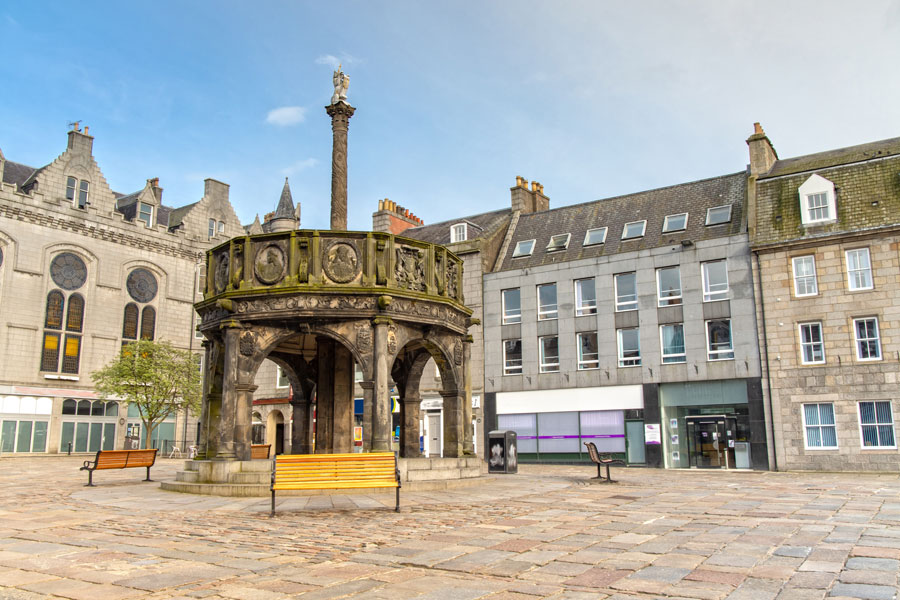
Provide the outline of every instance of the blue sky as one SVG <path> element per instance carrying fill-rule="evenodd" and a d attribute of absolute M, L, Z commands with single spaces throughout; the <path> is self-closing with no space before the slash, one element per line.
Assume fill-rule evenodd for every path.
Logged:
<path fill-rule="evenodd" d="M 94 154 L 114 191 L 136 191 L 150 177 L 160 177 L 166 205 L 178 206 L 199 200 L 206 176 L 231 184 L 231 201 L 243 223 L 276 207 L 285 175 L 289 176 L 294 199 L 302 204 L 302 227 L 329 226 L 331 126 L 323 108 L 330 100 L 333 63 L 340 60 L 351 79 L 348 99 L 357 109 L 349 131 L 349 228 L 368 229 L 379 198 L 389 197 L 430 223 L 507 206 L 516 174 L 541 182 L 555 207 L 740 171 L 748 163 L 745 141 L 760 120 L 782 158 L 899 136 L 900 2 L 765 1 L 623 2 L 528 1 L 256 2 L 203 1 L 51 2 L 8 0 L 0 6 L 0 148 L 8 159 L 40 167 L 64 151 L 66 124 L 79 118 L 95 137 Z"/>

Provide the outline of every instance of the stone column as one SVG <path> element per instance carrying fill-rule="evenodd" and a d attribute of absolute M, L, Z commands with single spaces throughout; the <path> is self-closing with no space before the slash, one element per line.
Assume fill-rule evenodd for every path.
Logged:
<path fill-rule="evenodd" d="M 239 403 L 237 386 L 239 382 L 238 364 L 239 358 L 239 349 L 241 330 L 235 322 L 223 324 L 224 334 L 224 361 L 221 410 L 217 431 L 218 446 L 215 458 L 225 460 L 234 460 L 238 458 L 235 446 L 235 418 Z"/>
<path fill-rule="evenodd" d="M 388 339 L 388 328 L 391 323 L 391 319 L 386 317 L 375 317 L 374 322 L 374 345 L 375 363 L 374 376 L 373 425 L 371 435 L 373 452 L 390 451 L 391 421 L 391 403 L 389 393 L 389 371 L 387 343 Z"/>
<path fill-rule="evenodd" d="M 291 403 L 293 423 L 291 431 L 291 454 L 309 454 L 312 450 L 310 434 L 310 404 L 307 398 L 301 398 L 300 400 L 296 400 Z M 295 393 L 295 400 L 297 396 Z"/>
<path fill-rule="evenodd" d="M 213 343 L 205 339 L 202 343 L 204 350 L 204 365 L 202 385 L 202 399 L 200 419 L 200 425 L 197 443 L 197 452 L 195 458 L 200 459 L 206 459 L 214 450 L 213 446 L 209 443 L 210 439 L 210 405 L 213 400 L 211 391 L 214 375 L 213 355 L 212 348 Z M 216 400 L 221 403 L 221 396 L 217 395 Z"/>
<path fill-rule="evenodd" d="M 236 398 L 234 420 L 234 442 L 235 454 L 238 460 L 251 460 L 251 442 L 252 408 L 253 394 L 258 386 L 245 382 L 236 382 L 235 386 Z"/>
<path fill-rule="evenodd" d="M 335 343 L 333 423 L 333 439 L 332 450 L 336 453 L 348 453 L 353 451 L 352 429 L 353 423 L 353 391 L 354 361 L 351 353 L 342 343 Z"/>
<path fill-rule="evenodd" d="M 316 434 L 315 453 L 333 453 L 334 388 L 335 364 L 335 342 L 331 338 L 323 337 L 316 337 L 317 346 L 318 378 L 316 392 Z"/>
<path fill-rule="evenodd" d="M 373 416 L 373 409 L 375 401 L 375 386 L 374 381 L 360 381 L 360 385 L 363 389 L 363 395 L 364 399 L 363 406 L 363 441 L 362 452 L 371 452 L 372 448 Z"/>
<path fill-rule="evenodd" d="M 326 107 L 326 111 L 332 120 L 333 138 L 332 168 L 331 219 L 331 230 L 347 230 L 347 138 L 349 121 L 356 109 L 343 101 L 339 101 Z"/>
<path fill-rule="evenodd" d="M 464 375 L 465 383 L 465 392 L 463 398 L 463 453 L 467 455 L 474 455 L 475 451 L 473 437 L 473 422 L 472 396 L 471 367 L 471 349 L 474 339 L 470 334 L 464 337 L 463 350 L 463 363 L 461 367 Z"/>
<path fill-rule="evenodd" d="M 421 456 L 419 434 L 419 429 L 421 398 L 418 390 L 412 391 L 407 390 L 406 394 L 401 400 L 402 413 L 401 430 L 401 456 L 407 458 L 413 458 Z"/>
<path fill-rule="evenodd" d="M 443 458 L 463 456 L 463 405 L 465 401 L 464 390 L 455 390 L 448 392 L 442 392 L 443 404 Z"/>

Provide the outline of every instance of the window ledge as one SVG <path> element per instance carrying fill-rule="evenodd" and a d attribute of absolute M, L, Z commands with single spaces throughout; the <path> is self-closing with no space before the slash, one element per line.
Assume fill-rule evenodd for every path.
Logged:
<path fill-rule="evenodd" d="M 79 376 L 70 375 L 48 374 L 44 374 L 45 379 L 59 380 L 74 381 L 81 381 Z"/>

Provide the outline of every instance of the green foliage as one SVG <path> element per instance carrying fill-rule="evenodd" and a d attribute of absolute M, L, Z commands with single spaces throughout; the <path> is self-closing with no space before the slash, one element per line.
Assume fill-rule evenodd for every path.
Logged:
<path fill-rule="evenodd" d="M 201 396 L 201 378 L 195 356 L 187 350 L 181 350 L 164 341 L 140 340 L 127 344 L 119 356 L 91 375 L 98 393 L 106 397 L 117 398 L 136 406 L 147 433 L 146 440 L 148 447 L 154 430 L 161 421 L 186 409 L 195 413 L 199 411 Z"/>

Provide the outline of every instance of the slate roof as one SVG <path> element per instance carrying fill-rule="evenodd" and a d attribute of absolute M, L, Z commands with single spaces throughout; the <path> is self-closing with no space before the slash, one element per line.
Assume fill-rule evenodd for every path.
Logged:
<path fill-rule="evenodd" d="M 768 178 L 781 176 L 808 171 L 813 171 L 839 165 L 844 165 L 895 155 L 900 155 L 900 137 L 879 141 L 781 160 L 776 161 L 770 171 L 759 177 L 760 180 Z"/>
<path fill-rule="evenodd" d="M 196 202 L 177 208 L 169 208 L 168 220 L 167 221 L 169 229 L 173 229 L 181 225 L 184 217 L 198 202 Z"/>
<path fill-rule="evenodd" d="M 9 184 L 14 184 L 21 187 L 35 171 L 35 168 L 8 160 L 5 161 L 2 176 L 2 182 Z"/>
<path fill-rule="evenodd" d="M 294 211 L 294 205 L 287 177 L 285 177 L 285 181 L 281 195 L 273 218 L 295 218 Z"/>
<path fill-rule="evenodd" d="M 503 224 L 512 214 L 511 207 L 499 210 L 417 227 L 406 230 L 399 235 L 437 244 L 450 244 L 450 229 L 452 225 L 464 222 L 476 229 L 468 231 L 468 239 L 474 239 L 482 234 L 491 232 Z"/>
<path fill-rule="evenodd" d="M 742 231 L 743 206 L 746 195 L 746 171 L 703 180 L 529 214 L 521 215 L 503 261 L 500 270 L 511 270 L 670 245 L 679 244 L 684 240 L 697 241 L 733 235 Z M 731 220 L 726 224 L 706 226 L 707 208 L 732 205 Z M 670 233 L 661 233 L 665 216 L 688 213 L 686 230 Z M 642 220 L 647 221 L 643 238 L 621 241 L 624 224 Z M 605 243 L 586 247 L 582 246 L 587 229 L 608 227 Z M 545 250 L 552 235 L 571 233 L 567 249 L 551 252 Z M 518 242 L 532 239 L 536 240 L 531 256 L 511 258 Z"/>

